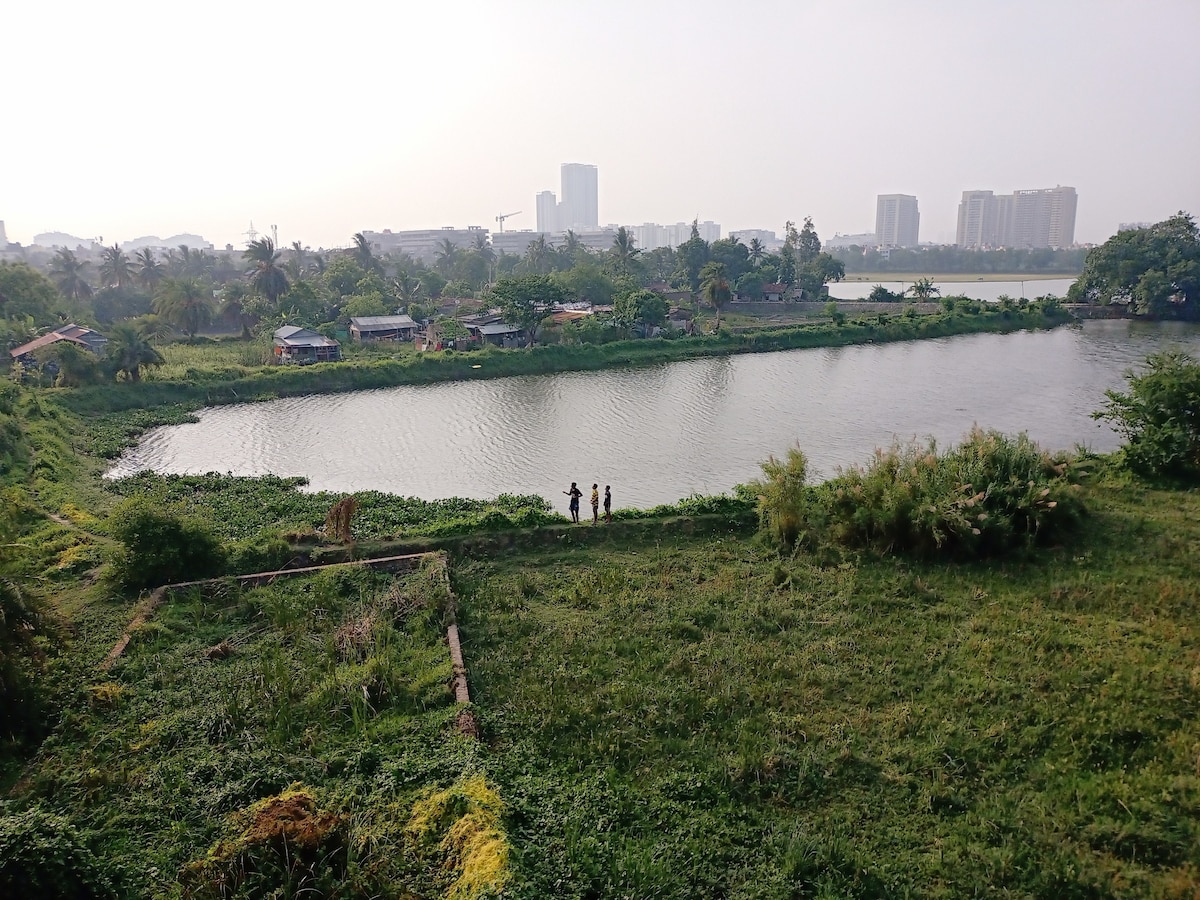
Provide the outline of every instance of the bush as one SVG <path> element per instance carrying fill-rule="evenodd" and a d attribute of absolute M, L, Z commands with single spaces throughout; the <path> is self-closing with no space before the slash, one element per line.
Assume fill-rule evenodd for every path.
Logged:
<path fill-rule="evenodd" d="M 1075 526 L 1084 511 L 1079 486 L 1072 481 L 1071 457 L 1047 454 L 1024 434 L 1014 437 L 973 428 L 962 444 L 939 456 L 933 443 L 898 445 L 877 452 L 867 468 L 852 467 L 821 487 L 818 501 L 835 540 L 853 546 L 865 546 L 925 555 L 944 554 L 975 556 L 993 555 L 1057 538 Z"/>
<path fill-rule="evenodd" d="M 1104 409 L 1093 413 L 1094 418 L 1112 422 L 1116 431 L 1124 437 L 1123 460 L 1129 468 L 1145 476 L 1175 479 L 1192 482 L 1200 480 L 1200 366 L 1189 355 L 1178 352 L 1166 352 L 1149 356 L 1146 361 L 1146 370 L 1141 376 L 1128 371 L 1129 392 L 1106 391 L 1108 402 Z"/>
<path fill-rule="evenodd" d="M 35 809 L 13 815 L 0 816 L 0 896 L 16 898 L 43 898 L 47 900 L 89 900 L 116 896 L 113 886 L 94 855 L 82 842 L 76 832 L 65 819 Z"/>
<path fill-rule="evenodd" d="M 222 572 L 225 566 L 225 553 L 220 543 L 204 524 L 178 517 L 145 499 L 131 498 L 118 505 L 110 517 L 110 531 L 122 546 L 113 559 L 112 575 L 118 583 L 128 588 L 141 588 L 214 576 Z"/>
<path fill-rule="evenodd" d="M 760 527 L 788 550 L 794 548 L 809 520 L 810 490 L 806 487 L 807 473 L 807 458 L 799 448 L 791 448 L 782 462 L 773 456 L 760 465 L 765 478 L 749 486 L 758 493 Z"/>

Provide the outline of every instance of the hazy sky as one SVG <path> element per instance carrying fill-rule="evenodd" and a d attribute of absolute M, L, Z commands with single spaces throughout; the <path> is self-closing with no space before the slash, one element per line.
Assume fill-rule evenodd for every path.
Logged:
<path fill-rule="evenodd" d="M 873 230 L 876 193 L 901 192 L 919 197 L 922 240 L 953 241 L 960 192 L 1074 185 L 1080 193 L 1076 240 L 1102 241 L 1123 221 L 1157 221 L 1182 208 L 1200 215 L 1200 0 L 820 0 L 665 0 L 293 3 L 14 0 L 0 16 L 5 125 L 0 131 L 0 215 L 12 241 L 53 229 L 112 241 L 188 231 L 241 246 L 248 223 L 278 225 L 280 242 L 343 247 L 354 231 L 476 224 L 495 229 L 494 216 L 521 210 L 505 227 L 534 228 L 534 192 L 557 188 L 561 161 L 598 165 L 600 222 L 632 224 L 712 218 L 728 230 L 756 226 L 781 231 L 784 220 L 812 216 L 820 234 Z"/>

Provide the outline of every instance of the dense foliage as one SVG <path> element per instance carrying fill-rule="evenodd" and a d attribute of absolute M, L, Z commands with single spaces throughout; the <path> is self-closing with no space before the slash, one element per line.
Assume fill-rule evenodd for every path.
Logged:
<path fill-rule="evenodd" d="M 225 552 L 210 528 L 197 519 L 179 516 L 148 495 L 138 494 L 117 505 L 110 516 L 109 531 L 123 545 L 112 561 L 112 575 L 119 584 L 134 589 L 211 577 L 222 573 L 225 563 Z"/>
<path fill-rule="evenodd" d="M 1147 357 L 1145 372 L 1127 374 L 1128 392 L 1106 391 L 1107 403 L 1104 409 L 1094 414 L 1095 418 L 1110 421 L 1126 442 L 1122 450 L 1123 458 L 1132 469 L 1146 476 L 1173 478 L 1191 482 L 1200 481 L 1200 364 L 1184 353 L 1168 352 Z"/>
<path fill-rule="evenodd" d="M 1085 509 L 1072 457 L 1047 453 L 1022 434 L 1015 438 L 976 428 L 959 444 L 940 454 L 933 442 L 898 444 L 877 451 L 867 466 L 853 466 L 815 488 L 806 485 L 806 460 L 800 449 L 791 450 L 783 461 L 772 458 L 762 465 L 764 478 L 748 487 L 759 496 L 760 521 L 764 531 L 785 548 L 793 548 L 802 537 L 811 545 L 822 541 L 934 558 L 991 556 L 1058 540 L 1075 530 Z"/>
<path fill-rule="evenodd" d="M 1072 301 L 1106 304 L 1115 302 L 1128 304 L 1137 314 L 1159 318 L 1200 319 L 1200 231 L 1191 215 L 1181 212 L 1176 215 L 1152 226 L 1121 231 L 1104 243 L 1089 252 L 1080 278 L 1071 287 L 1069 297 Z"/>

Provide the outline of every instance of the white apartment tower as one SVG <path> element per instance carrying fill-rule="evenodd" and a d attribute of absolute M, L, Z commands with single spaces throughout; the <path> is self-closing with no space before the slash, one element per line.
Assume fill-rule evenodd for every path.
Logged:
<path fill-rule="evenodd" d="M 536 227 L 538 232 L 545 233 L 553 233 L 559 231 L 558 222 L 558 204 L 556 194 L 552 191 L 541 191 L 536 196 Z"/>
<path fill-rule="evenodd" d="M 918 246 L 919 220 L 918 202 L 915 196 L 900 194 L 877 195 L 877 208 L 875 232 L 875 239 L 878 246 L 886 248 L 902 248 Z"/>
<path fill-rule="evenodd" d="M 596 230 L 598 226 L 598 179 L 596 166 L 576 163 L 564 163 L 561 167 L 561 188 L 562 200 L 559 210 L 560 226 L 561 230 L 572 229 L 579 231 Z"/>
<path fill-rule="evenodd" d="M 1073 187 L 1059 187 L 1044 189 L 1018 190 L 1008 195 L 995 195 L 990 191 L 964 191 L 959 206 L 956 245 L 973 248 L 994 247 L 1009 247 L 1023 249 L 1063 248 L 1073 245 L 1077 202 L 1077 193 Z"/>

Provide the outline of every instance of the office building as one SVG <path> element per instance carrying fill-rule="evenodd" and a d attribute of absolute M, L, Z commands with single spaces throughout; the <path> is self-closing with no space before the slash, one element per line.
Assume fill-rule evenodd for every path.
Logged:
<path fill-rule="evenodd" d="M 509 231 L 502 233 L 492 233 L 491 238 L 491 247 L 496 254 L 505 253 L 521 256 L 525 255 L 531 243 L 542 236 L 550 246 L 558 243 L 557 235 L 540 230 L 536 231 L 525 230 L 519 231 Z"/>
<path fill-rule="evenodd" d="M 4 222 L 0 219 L 0 249 L 4 249 L 8 243 L 5 229 Z"/>
<path fill-rule="evenodd" d="M 1017 190 L 1008 195 L 995 195 L 990 191 L 964 191 L 958 212 L 957 245 L 976 249 L 998 247 L 1025 249 L 1061 248 L 1073 245 L 1078 194 L 1073 187 L 1059 187 L 1044 189 Z"/>
<path fill-rule="evenodd" d="M 877 246 L 887 248 L 902 248 L 918 246 L 919 220 L 918 202 L 915 196 L 900 194 L 877 195 L 877 207 L 875 231 L 875 242 Z"/>
<path fill-rule="evenodd" d="M 473 246 L 481 233 L 486 240 L 488 233 L 487 229 L 477 226 L 470 226 L 465 229 L 449 227 L 434 229 L 399 231 L 385 230 L 381 232 L 365 231 L 363 233 L 373 250 L 379 253 L 397 253 L 406 254 L 427 264 L 431 264 L 436 261 L 439 250 L 445 246 L 444 242 L 448 240 L 453 247 L 464 249 Z"/>

